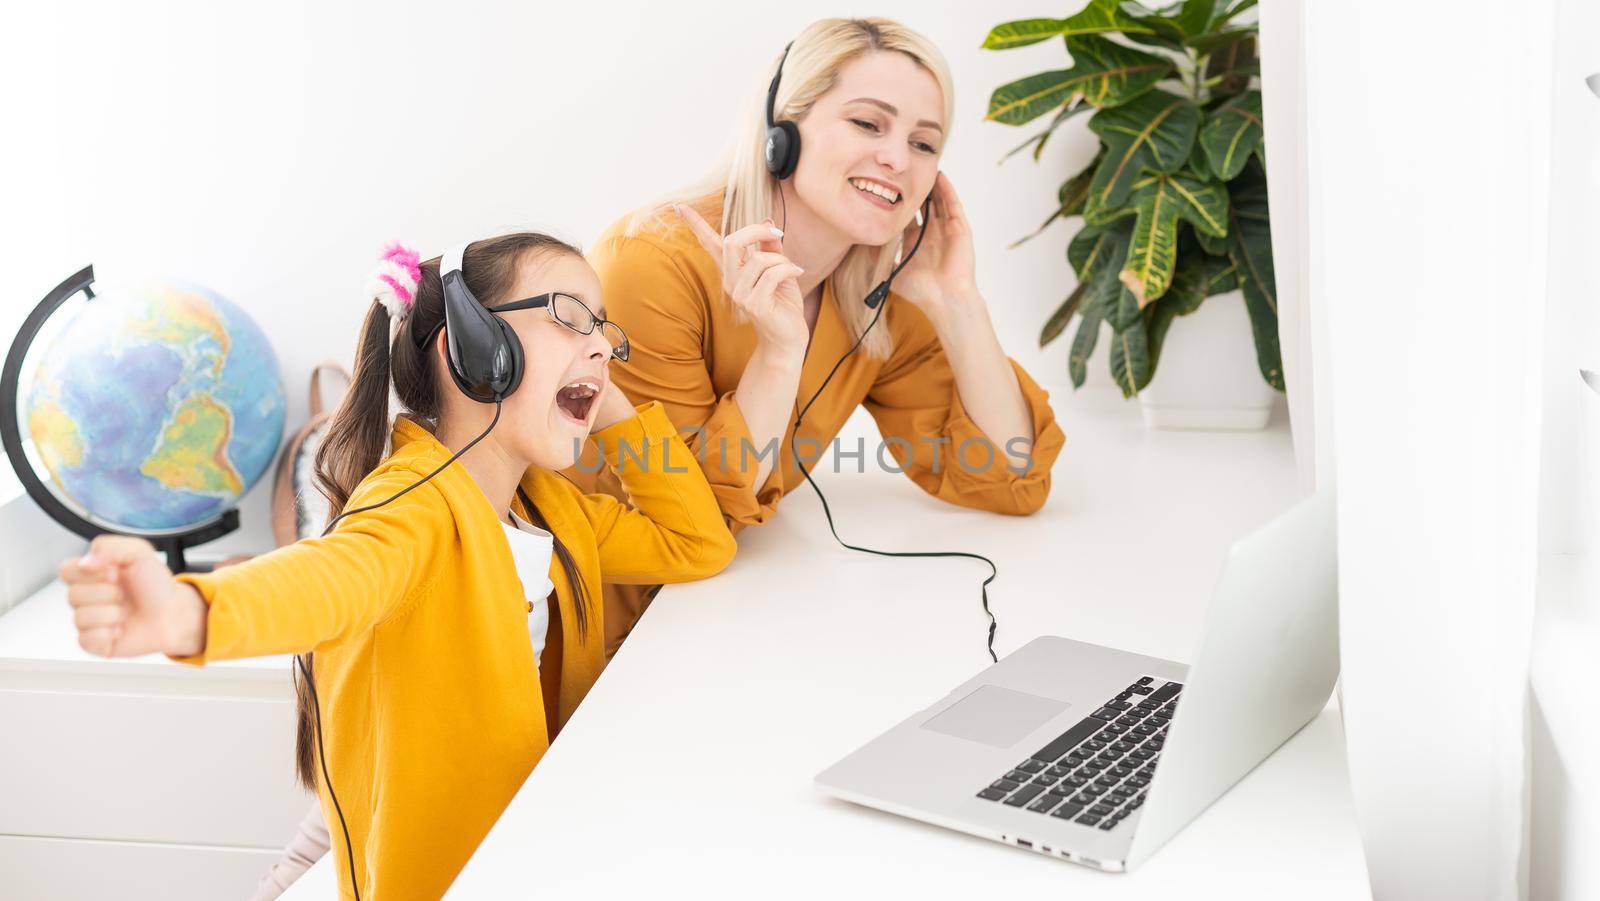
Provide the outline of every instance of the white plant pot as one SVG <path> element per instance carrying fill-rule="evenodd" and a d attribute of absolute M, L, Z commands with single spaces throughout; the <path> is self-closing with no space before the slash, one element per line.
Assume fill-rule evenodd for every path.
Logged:
<path fill-rule="evenodd" d="M 1174 319 L 1164 339 L 1154 379 L 1138 396 L 1146 425 L 1152 429 L 1259 430 L 1266 426 L 1278 392 L 1265 382 L 1258 366 L 1252 330 L 1241 290 L 1206 298 L 1194 313 Z"/>

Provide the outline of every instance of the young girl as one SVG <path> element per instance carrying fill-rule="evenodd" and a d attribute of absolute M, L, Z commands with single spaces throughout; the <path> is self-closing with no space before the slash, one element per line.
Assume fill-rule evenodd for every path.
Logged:
<path fill-rule="evenodd" d="M 189 663 L 259 655 L 303 653 L 297 762 L 301 781 L 318 792 L 343 893 L 366 899 L 437 898 L 444 892 L 597 677 L 603 662 L 600 580 L 651 583 L 705 578 L 727 565 L 735 548 L 708 485 L 658 403 L 633 408 L 608 376 L 609 357 L 627 358 L 627 339 L 604 318 L 598 278 L 575 248 L 542 234 L 517 234 L 476 242 L 446 260 L 452 311 L 438 262 L 394 251 L 380 272 L 385 289 L 368 314 L 355 360 L 354 383 L 317 453 L 318 483 L 343 515 L 326 534 L 209 574 L 170 574 L 149 544 L 131 536 L 102 536 L 60 568 L 85 650 L 110 657 L 160 652 Z M 555 471 L 570 466 L 591 430 L 625 487 L 633 508 L 608 496 L 583 494 Z M 391 422 L 387 411 L 391 384 L 404 410 Z"/>

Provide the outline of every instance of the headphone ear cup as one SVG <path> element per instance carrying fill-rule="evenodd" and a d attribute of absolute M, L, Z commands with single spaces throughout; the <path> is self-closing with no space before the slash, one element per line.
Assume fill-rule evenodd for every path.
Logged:
<path fill-rule="evenodd" d="M 776 123 L 767 129 L 767 138 L 764 152 L 767 169 L 776 179 L 783 180 L 792 176 L 797 166 L 801 140 L 798 128 L 794 122 L 785 120 Z"/>
<path fill-rule="evenodd" d="M 523 347 L 513 327 L 500 316 L 491 314 L 500 331 L 502 343 L 506 351 L 509 368 L 501 379 L 496 380 L 505 387 L 496 389 L 502 398 L 509 397 L 519 386 L 525 371 L 525 360 Z"/>

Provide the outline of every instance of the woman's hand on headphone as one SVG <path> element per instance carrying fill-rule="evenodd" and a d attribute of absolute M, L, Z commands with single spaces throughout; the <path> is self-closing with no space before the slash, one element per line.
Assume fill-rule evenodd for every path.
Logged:
<path fill-rule="evenodd" d="M 63 561 L 57 574 L 68 587 L 67 600 L 73 611 L 81 648 L 102 657 L 128 657 L 160 652 L 185 657 L 200 653 L 205 647 L 207 603 L 192 586 L 176 581 L 149 541 L 129 536 L 105 534 L 94 538 L 86 555 Z"/>
<path fill-rule="evenodd" d="M 948 177 L 940 171 L 931 195 L 928 211 L 930 221 L 920 249 L 893 283 L 893 290 L 924 312 L 937 327 L 948 319 L 947 314 L 962 304 L 982 302 L 975 285 L 975 259 L 971 229 L 963 208 Z M 913 220 L 903 234 L 903 253 L 909 252 L 921 227 Z"/>
<path fill-rule="evenodd" d="M 809 340 L 809 328 L 805 321 L 803 296 L 797 279 L 804 271 L 782 254 L 781 233 L 769 219 L 736 231 L 725 237 L 719 235 L 695 210 L 683 203 L 673 207 L 689 225 L 707 253 L 720 267 L 724 291 L 755 326 L 759 343 L 802 353 Z"/>

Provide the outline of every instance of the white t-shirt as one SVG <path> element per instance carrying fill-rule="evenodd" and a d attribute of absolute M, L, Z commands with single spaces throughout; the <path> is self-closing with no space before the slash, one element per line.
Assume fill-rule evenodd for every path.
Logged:
<path fill-rule="evenodd" d="M 528 615 L 528 625 L 536 666 L 540 660 L 548 632 L 549 614 L 548 596 L 554 587 L 548 573 L 553 553 L 553 536 L 548 532 L 528 522 L 513 512 L 511 517 L 516 526 L 502 522 L 516 567 L 527 601 L 531 602 L 531 609 Z"/>

